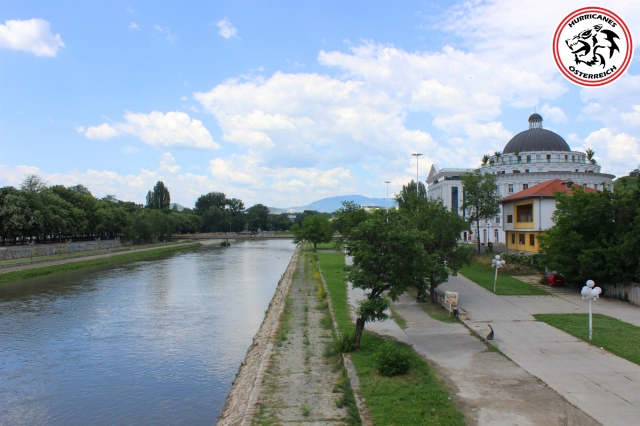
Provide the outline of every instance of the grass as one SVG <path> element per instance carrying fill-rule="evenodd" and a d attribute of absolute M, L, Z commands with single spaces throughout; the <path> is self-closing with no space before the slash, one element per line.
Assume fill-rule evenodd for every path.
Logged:
<path fill-rule="evenodd" d="M 393 302 L 391 302 L 390 305 L 391 316 L 392 318 L 400 328 L 404 330 L 405 329 L 407 328 L 407 324 L 405 319 L 396 311 Z"/>
<path fill-rule="evenodd" d="M 457 322 L 457 318 L 446 309 L 439 304 L 433 304 L 428 301 L 424 302 L 421 302 L 420 305 L 424 312 L 426 312 L 430 317 L 439 321 L 448 323 Z"/>
<path fill-rule="evenodd" d="M 464 425 L 463 415 L 456 408 L 445 385 L 440 381 L 424 359 L 412 349 L 408 347 L 410 366 L 409 372 L 403 376 L 383 377 L 377 372 L 373 356 L 377 346 L 386 340 L 366 331 L 362 336 L 360 349 L 351 353 L 351 357 L 356 368 L 362 393 L 366 399 L 374 424 L 387 425 Z M 350 321 L 344 265 L 344 257 L 342 253 L 318 253 L 318 258 L 321 265 L 339 327 L 341 332 L 351 332 L 356 328 Z"/>
<path fill-rule="evenodd" d="M 289 296 L 287 294 L 285 302 L 285 305 L 281 314 L 279 327 L 275 337 L 276 343 L 279 346 L 288 339 L 287 335 L 290 328 L 290 321 L 292 314 L 292 302 Z"/>
<path fill-rule="evenodd" d="M 9 283 L 36 277 L 58 273 L 62 273 L 85 268 L 125 262 L 137 261 L 167 253 L 200 247 L 201 243 L 195 243 L 184 246 L 172 247 L 165 247 L 152 250 L 119 254 L 108 257 L 49 266 L 4 273 L 0 274 L 0 284 Z"/>
<path fill-rule="evenodd" d="M 509 275 L 498 271 L 497 290 L 496 294 L 501 295 L 549 295 L 548 292 L 519 280 Z M 477 261 L 473 261 L 471 265 L 462 267 L 459 273 L 489 291 L 493 292 L 494 278 L 495 270 L 489 266 L 484 265 Z"/>
<path fill-rule="evenodd" d="M 329 243 L 318 243 L 316 247 L 317 250 L 335 250 L 336 246 L 336 243 L 337 242 L 333 241 Z M 342 244 L 340 247 L 340 249 L 341 251 L 344 247 Z"/>
<path fill-rule="evenodd" d="M 593 340 L 588 341 L 588 314 L 538 314 L 533 316 L 538 320 L 546 323 L 576 337 L 603 348 L 618 356 L 636 364 L 640 365 L 640 327 L 636 326 L 602 314 L 593 314 Z"/>

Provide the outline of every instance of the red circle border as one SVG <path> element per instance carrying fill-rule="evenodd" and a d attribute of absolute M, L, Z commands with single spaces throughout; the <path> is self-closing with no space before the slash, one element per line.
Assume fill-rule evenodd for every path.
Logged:
<path fill-rule="evenodd" d="M 552 48 L 555 62 L 561 73 L 569 80 L 578 85 L 585 87 L 596 87 L 608 84 L 620 77 L 626 70 L 631 62 L 633 55 L 633 42 L 630 30 L 625 22 L 615 13 L 607 9 L 599 7 L 585 7 L 574 11 L 565 17 L 558 26 L 554 35 Z M 561 31 L 570 20 L 577 16 L 589 12 L 596 12 L 601 14 L 608 15 L 619 23 L 627 39 L 627 49 L 624 60 L 618 72 L 608 77 L 596 82 L 581 79 L 566 71 L 561 60 L 560 60 L 557 47 L 558 43 L 558 38 Z"/>

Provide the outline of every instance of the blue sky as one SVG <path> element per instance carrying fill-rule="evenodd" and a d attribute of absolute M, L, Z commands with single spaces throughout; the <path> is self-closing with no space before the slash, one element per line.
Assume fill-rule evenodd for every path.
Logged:
<path fill-rule="evenodd" d="M 637 50 L 627 74 L 605 88 L 583 89 L 562 78 L 553 61 L 551 44 L 556 25 L 576 8 L 596 5 L 582 1 L 401 2 L 263 1 L 256 2 L 168 1 L 4 1 L 0 12 L 0 185 L 19 185 L 26 174 L 39 174 L 52 184 L 84 184 L 98 197 L 108 194 L 142 203 L 146 192 L 160 179 L 169 187 L 173 201 L 191 207 L 200 194 L 219 190 L 246 202 L 282 207 L 303 205 L 324 197 L 348 194 L 385 197 L 387 180 L 392 194 L 415 175 L 414 151 L 423 153 L 419 164 L 423 181 L 432 162 L 442 167 L 476 167 L 483 154 L 501 150 L 512 136 L 527 128 L 527 117 L 536 110 L 544 117 L 544 127 L 560 133 L 575 151 L 593 147 L 604 172 L 623 176 L 640 164 L 640 68 Z M 604 6 L 622 17 L 635 35 L 640 34 L 640 3 L 633 1 L 608 1 Z"/>

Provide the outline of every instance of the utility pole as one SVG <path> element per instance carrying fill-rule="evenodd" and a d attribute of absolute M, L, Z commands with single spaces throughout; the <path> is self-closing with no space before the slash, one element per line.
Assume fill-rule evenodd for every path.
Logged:
<path fill-rule="evenodd" d="M 414 153 L 411 155 L 416 157 L 416 193 L 417 197 L 419 196 L 418 191 L 419 177 L 418 168 L 418 164 L 419 156 L 421 156 L 424 154 L 420 153 Z"/>

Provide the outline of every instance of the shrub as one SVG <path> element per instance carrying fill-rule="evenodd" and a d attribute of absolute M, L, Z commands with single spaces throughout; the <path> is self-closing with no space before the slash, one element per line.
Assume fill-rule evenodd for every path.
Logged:
<path fill-rule="evenodd" d="M 336 334 L 335 343 L 335 348 L 338 353 L 348 353 L 354 350 L 355 344 L 355 332 L 344 333 L 344 334 L 338 331 Z"/>
<path fill-rule="evenodd" d="M 544 269 L 540 261 L 540 257 L 538 254 L 534 254 L 508 253 L 501 254 L 501 258 L 507 262 L 507 264 L 518 265 L 527 267 L 539 270 Z"/>
<path fill-rule="evenodd" d="M 401 347 L 396 343 L 390 340 L 386 340 L 376 348 L 374 359 L 375 365 L 379 373 L 384 376 L 392 376 L 404 374 L 408 371 L 410 365 L 409 360 L 409 355 L 406 349 Z"/>

